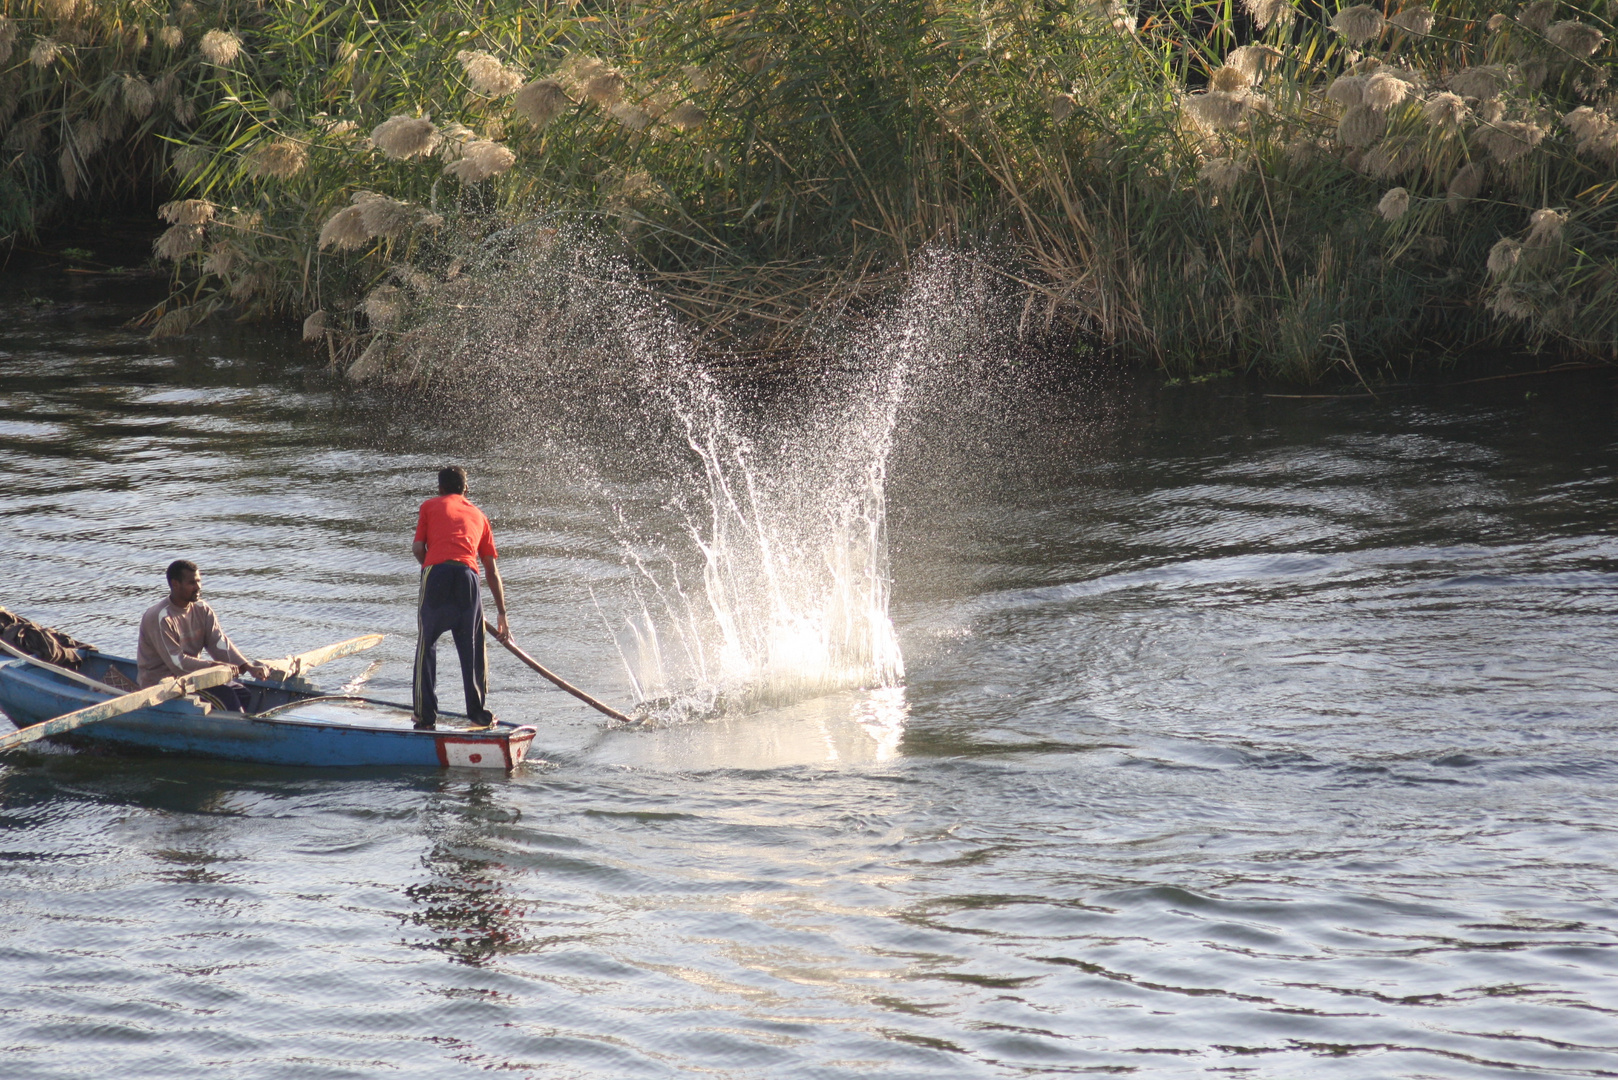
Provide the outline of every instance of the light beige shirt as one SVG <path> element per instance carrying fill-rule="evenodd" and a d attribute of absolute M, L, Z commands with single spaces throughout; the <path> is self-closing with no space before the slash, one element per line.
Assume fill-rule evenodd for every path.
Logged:
<path fill-rule="evenodd" d="M 170 677 L 206 668 L 218 661 L 247 667 L 252 662 L 238 650 L 224 633 L 214 612 L 206 602 L 196 600 L 182 612 L 166 598 L 145 611 L 141 621 L 136 655 L 139 686 L 145 688 Z M 213 659 L 203 659 L 200 655 L 204 649 Z"/>

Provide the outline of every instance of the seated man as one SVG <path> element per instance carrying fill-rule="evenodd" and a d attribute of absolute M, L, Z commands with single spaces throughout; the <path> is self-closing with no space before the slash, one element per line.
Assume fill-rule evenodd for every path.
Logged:
<path fill-rule="evenodd" d="M 225 635 L 210 605 L 200 600 L 201 582 L 197 565 L 187 560 L 176 560 L 166 569 L 170 595 L 145 611 L 141 621 L 137 650 L 138 682 L 142 689 L 165 679 L 225 663 L 235 666 L 237 673 L 250 672 L 257 678 L 267 678 L 268 669 L 241 654 Z M 208 691 L 230 710 L 246 712 L 248 688 L 234 681 Z M 212 659 L 203 659 L 200 654 L 204 649 Z"/>

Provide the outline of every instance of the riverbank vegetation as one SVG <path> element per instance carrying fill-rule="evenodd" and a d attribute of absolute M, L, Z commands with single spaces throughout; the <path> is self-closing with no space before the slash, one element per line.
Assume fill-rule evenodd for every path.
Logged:
<path fill-rule="evenodd" d="M 20 233 L 98 200 L 165 197 L 155 254 L 175 268 L 176 295 L 151 315 L 154 333 L 177 333 L 212 313 L 297 318 L 356 377 L 432 378 L 432 366 L 395 364 L 423 311 L 439 311 L 486 268 L 577 236 L 581 221 L 624 248 L 645 284 L 668 300 L 710 347 L 743 355 L 791 350 L 827 320 L 859 315 L 933 243 L 988 248 L 1021 295 L 1025 333 L 1072 333 L 1182 374 L 1233 367 L 1310 380 L 1336 368 L 1369 378 L 1378 363 L 1488 343 L 1543 344 L 1609 358 L 1618 353 L 1618 88 L 1611 86 L 1613 6 L 1606 0 L 1493 5 L 1472 0 L 1317 8 L 1281 0 L 967 4 L 944 0 L 585 3 L 283 0 L 159 3 L 142 0 L 12 0 L 0 25 L 0 232 Z"/>

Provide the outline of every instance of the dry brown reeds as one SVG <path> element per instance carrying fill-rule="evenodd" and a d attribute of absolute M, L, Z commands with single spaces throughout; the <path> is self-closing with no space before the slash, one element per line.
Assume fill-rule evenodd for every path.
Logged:
<path fill-rule="evenodd" d="M 1381 12 L 1367 5 L 1361 4 L 1344 8 L 1337 12 L 1330 21 L 1331 27 L 1339 33 L 1352 45 L 1362 45 L 1379 36 L 1387 24 Z"/>
<path fill-rule="evenodd" d="M 455 55 L 475 92 L 484 97 L 497 98 L 515 93 L 524 84 L 521 73 L 507 67 L 497 58 L 491 54 L 483 51 L 462 50 Z"/>
<path fill-rule="evenodd" d="M 467 183 L 476 183 L 509 170 L 516 161 L 515 154 L 503 144 L 485 139 L 479 139 L 466 143 L 461 149 L 461 156 L 445 167 L 444 173 Z"/>
<path fill-rule="evenodd" d="M 206 32 L 199 41 L 198 49 L 202 57 L 209 63 L 222 67 L 232 66 L 241 58 L 243 47 L 240 37 L 229 31 L 221 29 L 213 29 Z"/>
<path fill-rule="evenodd" d="M 1400 220 L 1408 211 L 1410 204 L 1410 194 L 1406 188 L 1400 187 L 1395 187 L 1388 190 L 1377 203 L 1377 211 L 1384 220 L 1391 223 Z"/>
<path fill-rule="evenodd" d="M 545 127 L 568 109 L 572 104 L 560 83 L 553 79 L 534 80 L 518 90 L 512 102 L 513 111 L 526 120 L 536 129 Z"/>
<path fill-rule="evenodd" d="M 263 141 L 249 152 L 246 159 L 246 168 L 251 175 L 262 178 L 289 179 L 303 170 L 308 163 L 308 153 L 304 146 L 288 138 L 278 138 Z"/>
<path fill-rule="evenodd" d="M 436 127 L 428 119 L 396 114 L 379 125 L 371 132 L 372 143 L 388 157 L 395 160 L 405 160 L 431 153 L 437 146 L 440 138 Z"/>

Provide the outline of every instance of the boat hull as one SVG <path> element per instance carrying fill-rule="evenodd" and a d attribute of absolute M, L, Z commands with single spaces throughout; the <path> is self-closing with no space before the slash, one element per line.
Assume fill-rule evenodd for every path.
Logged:
<path fill-rule="evenodd" d="M 253 715 L 224 710 L 191 695 L 82 727 L 59 739 L 73 744 L 130 751 L 170 753 L 260 764 L 327 767 L 399 766 L 513 769 L 526 758 L 537 729 L 501 723 L 488 730 L 415 730 L 408 708 L 359 698 L 290 691 L 270 684 L 254 684 L 261 700 L 287 699 L 285 703 Z M 113 695 L 32 663 L 14 661 L 0 665 L 0 708 L 20 728 L 107 700 Z M 127 660 L 97 655 L 84 664 L 86 672 L 116 668 L 122 676 Z"/>

